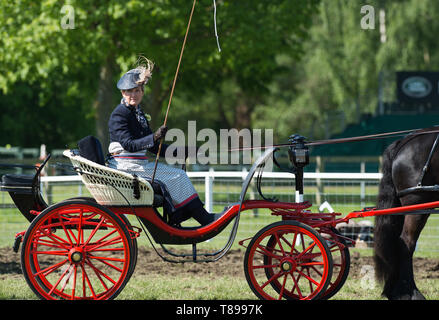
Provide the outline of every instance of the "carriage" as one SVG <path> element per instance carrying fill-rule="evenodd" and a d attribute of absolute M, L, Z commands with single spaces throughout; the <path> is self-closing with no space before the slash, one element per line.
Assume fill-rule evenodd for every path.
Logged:
<path fill-rule="evenodd" d="M 247 282 L 256 296 L 261 299 L 284 299 L 291 300 L 314 299 L 328 299 L 338 292 L 348 277 L 350 262 L 349 248 L 355 241 L 339 233 L 335 227 L 354 218 L 372 216 L 422 213 L 439 207 L 439 201 L 385 209 L 369 208 L 351 212 L 342 218 L 340 213 L 315 213 L 310 210 L 312 204 L 304 200 L 303 189 L 303 171 L 309 160 L 309 152 L 303 136 L 295 135 L 289 139 L 288 153 L 291 164 L 288 168 L 280 166 L 276 158 L 279 147 L 269 147 L 253 165 L 242 185 L 239 201 L 227 206 L 219 219 L 206 226 L 194 227 L 170 226 L 168 217 L 162 208 L 166 196 L 159 181 L 153 181 L 97 163 L 80 155 L 78 150 L 65 150 L 63 154 L 71 161 L 73 168 L 79 175 L 92 196 L 71 198 L 48 206 L 40 194 L 40 173 L 49 160 L 50 154 L 32 175 L 5 174 L 2 178 L 1 190 L 9 193 L 17 207 L 30 223 L 28 230 L 17 233 L 13 248 L 17 253 L 21 244 L 21 265 L 26 282 L 40 299 L 114 299 L 123 290 L 135 269 L 138 251 L 137 239 L 143 232 L 148 237 L 157 253 L 162 259 L 171 263 L 189 262 L 194 263 L 217 261 L 229 251 L 236 238 L 241 214 L 248 210 L 263 208 L 280 219 L 260 229 L 252 238 L 240 240 L 239 244 L 246 248 L 244 258 L 244 270 Z M 295 202 L 284 202 L 266 198 L 260 187 L 263 169 L 268 160 L 292 174 L 295 180 Z M 197 251 L 197 245 L 216 236 L 233 223 L 227 243 L 221 250 L 207 253 Z M 256 174 L 260 199 L 248 200 L 246 194 L 250 184 Z M 192 244 L 192 252 L 182 254 L 169 249 L 169 245 L 179 245 Z M 128 216 L 134 217 L 140 226 L 133 225 Z M 154 243 L 161 246 L 161 251 L 156 250 Z"/>

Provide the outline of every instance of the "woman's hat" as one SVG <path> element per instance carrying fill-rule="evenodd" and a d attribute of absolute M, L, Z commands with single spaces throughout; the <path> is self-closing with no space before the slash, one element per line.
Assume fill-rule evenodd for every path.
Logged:
<path fill-rule="evenodd" d="M 141 78 L 142 70 L 141 70 L 137 68 L 136 69 L 132 69 L 125 73 L 120 79 L 117 84 L 117 88 L 120 90 L 129 90 L 137 87 L 141 85 L 145 85 L 147 83 L 148 79 L 149 78 L 143 79 L 139 79 Z"/>
<path fill-rule="evenodd" d="M 143 56 L 138 59 L 138 66 L 134 69 L 132 69 L 125 73 L 120 79 L 117 84 L 117 88 L 121 90 L 129 90 L 135 88 L 139 86 L 144 86 L 152 76 L 152 71 L 154 67 L 154 63 Z"/>

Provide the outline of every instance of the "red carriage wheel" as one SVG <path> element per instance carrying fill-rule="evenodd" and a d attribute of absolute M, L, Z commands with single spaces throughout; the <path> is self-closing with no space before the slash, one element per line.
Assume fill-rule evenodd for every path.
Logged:
<path fill-rule="evenodd" d="M 294 221 L 280 221 L 267 226 L 258 232 L 252 239 L 246 251 L 244 262 L 244 269 L 247 281 L 255 294 L 262 299 L 286 299 L 291 300 L 316 299 L 325 291 L 331 279 L 332 273 L 332 259 L 330 251 L 326 243 L 315 230 L 304 224 Z"/>
<path fill-rule="evenodd" d="M 128 278 L 132 278 L 131 277 L 135 269 L 136 263 L 137 265 L 138 250 L 137 237 L 135 234 L 137 232 L 135 232 L 133 227 L 128 219 L 125 215 L 117 215 L 118 218 L 120 218 L 128 231 L 128 234 L 130 237 L 132 249 L 132 261 L 129 272 Z M 94 204 L 92 205 L 97 205 L 97 203 L 95 199 L 90 197 L 73 197 L 75 198 L 70 198 L 64 201 L 74 200 L 75 201 L 81 201 L 90 202 Z"/>
<path fill-rule="evenodd" d="M 131 252 L 132 250 L 130 268 L 127 281 L 128 282 L 134 272 L 137 262 L 138 254 L 138 250 L 137 237 L 133 228 L 130 222 L 125 215 L 117 215 L 122 221 L 123 224 L 128 232 L 127 233 L 129 237 L 131 244 Z"/>
<path fill-rule="evenodd" d="M 32 222 L 24 237 L 21 255 L 21 261 L 23 273 L 31 289 L 42 299 L 113 299 L 119 294 L 128 281 L 135 258 L 133 244 L 122 219 L 106 208 L 92 202 L 71 200 L 59 203 L 48 208 L 38 215 Z"/>
<path fill-rule="evenodd" d="M 339 232 L 335 228 L 331 228 L 328 230 L 320 230 L 321 236 L 325 239 L 328 246 L 331 252 L 333 263 L 333 268 L 332 277 L 327 289 L 321 296 L 320 299 L 328 299 L 335 295 L 343 286 L 349 274 L 350 266 L 350 252 L 345 240 L 341 237 Z"/>

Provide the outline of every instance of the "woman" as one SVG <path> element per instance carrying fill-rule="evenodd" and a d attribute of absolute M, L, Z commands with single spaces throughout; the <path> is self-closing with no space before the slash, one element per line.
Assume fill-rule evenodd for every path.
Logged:
<path fill-rule="evenodd" d="M 153 63 L 146 59 L 146 64 L 131 70 L 124 74 L 118 82 L 117 87 L 122 93 L 121 103 L 113 110 L 108 123 L 110 139 L 109 152 L 112 156 L 109 160 L 108 165 L 113 168 L 134 173 L 147 179 L 152 177 L 155 165 L 154 161 L 148 161 L 146 150 L 156 154 L 158 150 L 160 139 L 166 135 L 167 127 L 162 125 L 155 133 L 150 128 L 148 120 L 140 107 L 144 92 L 144 87 L 152 75 Z M 165 187 L 172 200 L 171 206 L 167 207 L 171 225 L 177 225 L 192 217 L 202 225 L 206 225 L 214 221 L 218 216 L 207 212 L 190 180 L 184 171 L 158 162 L 154 181 L 160 181 Z M 168 146 L 163 143 L 160 156 L 164 156 Z"/>

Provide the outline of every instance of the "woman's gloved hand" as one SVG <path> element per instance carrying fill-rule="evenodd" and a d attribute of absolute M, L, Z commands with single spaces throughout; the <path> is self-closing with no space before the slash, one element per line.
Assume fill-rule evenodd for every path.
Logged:
<path fill-rule="evenodd" d="M 168 127 L 163 125 L 154 133 L 153 137 L 154 141 L 155 142 L 159 140 L 162 138 L 164 138 L 168 130 Z"/>

